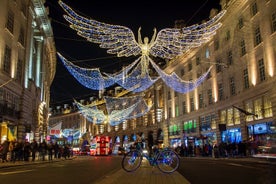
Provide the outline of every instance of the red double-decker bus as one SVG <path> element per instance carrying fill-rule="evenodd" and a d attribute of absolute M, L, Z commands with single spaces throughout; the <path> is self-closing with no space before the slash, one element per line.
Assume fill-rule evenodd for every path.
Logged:
<path fill-rule="evenodd" d="M 111 137 L 107 136 L 95 136 L 92 141 L 90 151 L 90 155 L 107 155 L 111 154 L 112 150 L 112 142 Z"/>

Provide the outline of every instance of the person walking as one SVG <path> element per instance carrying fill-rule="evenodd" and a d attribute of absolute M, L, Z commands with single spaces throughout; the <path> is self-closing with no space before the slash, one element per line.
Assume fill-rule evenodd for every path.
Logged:
<path fill-rule="evenodd" d="M 2 158 L 2 162 L 8 162 L 7 158 L 7 154 L 9 150 L 9 145 L 10 143 L 8 139 L 6 140 L 5 140 L 2 146 L 2 153 L 1 151 Z"/>
<path fill-rule="evenodd" d="M 35 161 L 36 157 L 36 154 L 38 150 L 38 145 L 36 140 L 34 138 L 33 140 L 30 147 L 31 147 L 31 151 L 32 161 Z"/>
<path fill-rule="evenodd" d="M 153 152 L 154 141 L 153 136 L 153 131 L 149 131 L 148 136 L 147 142 L 149 151 L 149 156 L 152 156 Z"/>

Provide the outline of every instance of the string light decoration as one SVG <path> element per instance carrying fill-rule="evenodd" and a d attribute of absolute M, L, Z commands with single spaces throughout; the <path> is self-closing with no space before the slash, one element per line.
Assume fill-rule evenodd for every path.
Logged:
<path fill-rule="evenodd" d="M 79 83 L 88 88 L 94 90 L 102 90 L 115 84 L 117 80 L 125 78 L 124 77 L 125 73 L 129 71 L 138 61 L 131 64 L 125 68 L 124 67 L 124 71 L 119 72 L 116 74 L 111 74 L 103 73 L 104 75 L 100 72 L 99 68 L 83 68 L 73 64 L 74 63 L 70 62 L 65 58 L 58 52 L 57 54 L 64 65 L 67 69 L 74 77 Z"/>
<path fill-rule="evenodd" d="M 174 71 L 173 73 L 169 75 L 167 74 L 162 70 L 151 60 L 150 61 L 150 62 L 154 68 L 161 77 L 164 82 L 165 82 L 167 86 L 171 87 L 174 91 L 176 91 L 180 93 L 187 93 L 193 90 L 201 84 L 206 78 L 211 70 L 212 66 L 202 75 L 196 80 L 192 81 L 188 81 L 182 80 Z"/>
<path fill-rule="evenodd" d="M 194 82 L 184 81 L 174 73 L 169 75 L 162 71 L 153 61 L 149 56 L 159 57 L 165 59 L 173 59 L 178 56 L 183 54 L 193 48 L 199 47 L 200 45 L 209 41 L 216 32 L 222 25 L 219 21 L 227 11 L 225 9 L 208 21 L 204 23 L 181 28 L 169 28 L 161 29 L 157 34 L 157 30 L 154 27 L 154 32 L 150 42 L 148 37 L 145 37 L 142 42 L 141 33 L 141 26 L 138 31 L 138 41 L 135 40 L 134 33 L 127 27 L 119 25 L 114 25 L 100 22 L 90 18 L 83 17 L 78 14 L 70 7 L 61 1 L 58 1 L 60 5 L 68 15 L 64 15 L 65 20 L 69 22 L 71 28 L 76 31 L 79 36 L 83 37 L 89 41 L 98 44 L 102 48 L 107 49 L 107 53 L 111 54 L 115 54 L 119 57 L 140 56 L 134 63 L 136 64 L 128 66 L 129 70 L 125 71 L 124 70 L 115 75 L 106 75 L 110 78 L 104 78 L 96 68 L 92 73 L 97 76 L 93 79 L 99 79 L 99 82 L 91 81 L 91 86 L 89 83 L 90 76 L 88 77 L 85 73 L 81 73 L 80 70 L 73 70 L 71 67 L 69 70 L 76 72 L 75 77 L 83 77 L 83 79 L 76 79 L 81 81 L 87 86 L 99 88 L 99 86 L 105 87 L 112 83 L 117 83 L 124 88 L 135 92 L 139 92 L 144 90 L 151 86 L 159 78 L 153 79 L 151 78 L 148 71 L 149 64 L 152 64 L 155 69 L 166 84 L 175 90 L 181 93 L 186 93 L 194 89 L 204 80 L 208 73 L 206 73 Z M 132 71 L 131 69 L 137 64 L 137 65 Z M 135 62 L 139 61 L 139 65 Z M 125 75 L 130 71 L 129 75 Z"/>
<path fill-rule="evenodd" d="M 143 96 L 139 95 L 138 96 L 126 97 L 116 98 L 118 97 L 104 97 L 106 104 L 107 115 L 104 114 L 104 111 L 98 109 L 97 106 L 84 105 L 80 103 L 75 101 L 75 102 L 81 113 L 82 114 L 90 121 L 96 124 L 100 124 L 106 122 L 107 122 L 112 126 L 118 125 L 119 124 L 124 121 L 129 119 L 133 119 L 144 115 L 145 114 L 150 110 L 152 106 L 151 104 L 149 105 L 144 101 Z"/>
<path fill-rule="evenodd" d="M 138 31 L 138 42 L 136 42 L 133 32 L 128 28 L 124 26 L 108 24 L 84 17 L 79 15 L 67 5 L 61 1 L 58 1 L 60 5 L 68 15 L 64 15 L 64 17 L 70 24 L 71 28 L 77 31 L 77 34 L 87 39 L 88 41 L 99 44 L 101 48 L 105 48 L 109 54 L 116 54 L 118 58 L 123 56 L 128 57 L 132 55 L 136 56 L 140 55 L 143 56 L 147 56 L 151 55 L 156 57 L 160 57 L 166 59 L 172 59 L 188 50 L 199 46 L 203 43 L 208 42 L 215 33 L 217 29 L 221 27 L 222 23 L 217 22 L 222 18 L 226 11 L 225 9 L 219 13 L 210 20 L 201 24 L 195 24 L 191 26 L 182 28 L 167 28 L 160 30 L 156 37 L 156 29 L 154 29 L 154 33 L 150 42 L 148 37 L 144 37 L 144 43 L 141 38 L 140 27 Z M 141 58 L 142 61 L 148 58 Z"/>
<path fill-rule="evenodd" d="M 62 61 L 65 66 L 68 70 L 80 83 L 86 87 L 91 89 L 100 90 L 116 83 L 123 87 L 125 89 L 129 91 L 136 92 L 141 92 L 147 89 L 151 86 L 160 78 L 165 82 L 167 86 L 180 93 L 186 93 L 193 90 L 201 84 L 206 78 L 211 70 L 212 66 L 207 70 L 207 72 L 200 76 L 197 80 L 191 81 L 187 81 L 183 80 L 174 72 L 169 75 L 167 74 L 155 64 L 153 60 L 148 57 L 149 61 L 149 65 L 150 63 L 155 71 L 160 75 L 154 79 L 149 75 L 149 71 L 145 70 L 143 74 L 141 63 L 139 58 L 134 62 L 119 72 L 114 74 L 110 74 L 104 73 L 106 77 L 103 76 L 98 68 L 94 69 L 81 68 L 68 61 L 62 56 L 58 52 L 58 54 Z"/>

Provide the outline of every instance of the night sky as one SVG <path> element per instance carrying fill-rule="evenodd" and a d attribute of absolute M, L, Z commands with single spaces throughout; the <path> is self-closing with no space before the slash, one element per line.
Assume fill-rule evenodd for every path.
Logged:
<path fill-rule="evenodd" d="M 104 0 L 63 0 L 68 5 L 80 15 L 110 24 L 116 24 L 128 27 L 133 31 L 136 38 L 138 29 L 141 25 L 141 29 L 142 38 L 147 36 L 151 39 L 153 32 L 153 28 L 156 27 L 158 31 L 164 28 L 174 27 L 175 20 L 183 20 L 187 26 L 198 23 L 205 19 L 208 19 L 211 8 L 215 8 L 220 9 L 219 0 L 168 0 L 167 3 L 153 0 L 127 1 L 113 1 L 109 2 Z M 99 48 L 98 44 L 92 43 L 77 35 L 75 31 L 69 28 L 68 24 L 63 17 L 65 13 L 56 0 L 47 0 L 45 4 L 49 8 L 50 12 L 49 18 L 51 18 L 57 52 L 59 52 L 67 59 L 82 67 L 97 68 L 104 72 L 109 72 L 118 71 L 122 66 L 130 63 L 137 58 L 129 57 L 118 58 L 114 55 L 107 54 L 105 49 Z M 57 67 L 55 77 L 51 87 L 51 99 L 50 106 L 54 106 L 66 103 L 71 103 L 73 99 L 86 99 L 91 96 L 95 96 L 98 92 L 89 89 L 83 86 L 76 81 L 62 64 L 57 56 Z"/>

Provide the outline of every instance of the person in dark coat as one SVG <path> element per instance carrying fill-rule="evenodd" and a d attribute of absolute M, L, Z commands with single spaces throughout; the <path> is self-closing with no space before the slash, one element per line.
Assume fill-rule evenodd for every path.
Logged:
<path fill-rule="evenodd" d="M 148 137 L 147 141 L 148 139 L 148 143 L 149 155 L 152 156 L 153 152 L 154 141 L 153 136 L 153 131 L 149 131 Z"/>
<path fill-rule="evenodd" d="M 37 150 L 38 152 L 38 144 L 36 140 L 34 138 L 31 144 L 31 151 L 32 161 L 35 161 L 36 155 Z"/>
<path fill-rule="evenodd" d="M 8 162 L 7 158 L 7 154 L 9 150 L 9 144 L 10 144 L 9 140 L 5 140 L 2 146 L 2 151 L 1 152 L 2 158 L 2 162 Z"/>

